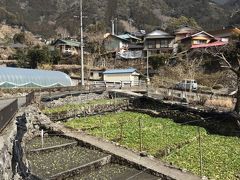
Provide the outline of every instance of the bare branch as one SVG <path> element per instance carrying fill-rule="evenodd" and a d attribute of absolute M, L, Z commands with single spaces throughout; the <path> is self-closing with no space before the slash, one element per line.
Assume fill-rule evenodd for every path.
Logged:
<path fill-rule="evenodd" d="M 231 67 L 227 66 L 221 66 L 221 68 L 223 68 L 228 69 L 232 71 L 236 74 L 238 74 L 238 71 L 235 69 Z"/>

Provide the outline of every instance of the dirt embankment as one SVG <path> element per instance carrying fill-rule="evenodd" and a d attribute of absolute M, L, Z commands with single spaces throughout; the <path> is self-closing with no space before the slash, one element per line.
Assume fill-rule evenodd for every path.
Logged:
<path fill-rule="evenodd" d="M 0 59 L 6 60 L 7 59 L 16 52 L 16 48 L 12 47 L 13 43 L 14 45 L 14 40 L 13 40 L 15 35 L 20 33 L 23 31 L 18 27 L 14 27 L 3 24 L 0 24 Z M 38 45 L 42 46 L 44 43 L 42 42 L 37 38 L 30 32 L 26 31 L 24 31 L 25 37 L 25 42 L 24 44 L 28 47 L 30 47 Z"/>

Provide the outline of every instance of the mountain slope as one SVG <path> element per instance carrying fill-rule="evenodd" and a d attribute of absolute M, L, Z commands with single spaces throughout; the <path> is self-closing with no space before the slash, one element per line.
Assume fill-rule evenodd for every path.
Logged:
<path fill-rule="evenodd" d="M 84 2 L 84 15 L 88 17 L 84 21 L 84 25 L 86 26 L 97 21 L 105 24 L 110 29 L 110 20 L 113 18 L 118 18 L 118 20 L 127 20 L 130 18 L 134 20 L 134 26 L 138 27 L 138 28 L 150 30 L 157 26 L 163 27 L 171 17 L 181 17 L 179 16 L 193 17 L 203 28 L 210 29 L 229 24 L 229 17 L 231 14 L 231 8 L 236 7 L 236 3 L 239 4 L 239 0 L 214 0 L 215 2 L 208 0 L 159 0 L 89 0 Z M 69 34 L 74 35 L 79 33 L 79 19 L 73 17 L 79 14 L 79 0 L 0 0 L 0 22 L 5 20 L 9 24 L 17 24 L 22 25 L 29 30 L 35 33 L 50 36 L 65 31 Z M 236 23 L 233 18 L 230 23 Z"/>

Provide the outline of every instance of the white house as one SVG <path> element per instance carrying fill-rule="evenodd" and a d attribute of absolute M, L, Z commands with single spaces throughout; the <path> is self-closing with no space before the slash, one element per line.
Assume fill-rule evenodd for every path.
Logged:
<path fill-rule="evenodd" d="M 139 82 L 139 78 L 140 74 L 138 73 L 137 73 L 136 69 L 132 68 L 128 68 L 130 69 L 117 69 L 107 70 L 104 72 L 103 73 L 103 78 L 105 82 L 110 82 L 125 83 L 130 83 L 132 85 L 138 84 Z"/>

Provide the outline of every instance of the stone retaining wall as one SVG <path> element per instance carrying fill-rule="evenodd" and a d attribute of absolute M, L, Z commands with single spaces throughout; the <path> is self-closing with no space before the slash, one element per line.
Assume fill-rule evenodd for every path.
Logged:
<path fill-rule="evenodd" d="M 101 105 L 92 105 L 87 108 L 81 109 L 72 110 L 63 112 L 55 113 L 50 114 L 48 115 L 52 121 L 57 121 L 66 120 L 72 118 L 90 116 L 88 115 L 93 115 L 102 114 L 108 112 L 114 112 L 122 110 L 127 110 L 128 108 L 128 102 L 127 100 L 123 102 L 114 104 L 114 99 L 113 102 L 111 104 Z"/>
<path fill-rule="evenodd" d="M 144 96 L 142 97 L 133 99 L 130 103 L 130 110 L 148 114 L 152 116 L 173 119 L 177 123 L 182 123 L 192 125 L 200 126 L 205 128 L 209 133 L 213 133 L 222 135 L 239 136 L 240 138 L 240 128 L 237 123 L 237 120 L 233 113 L 229 112 L 217 112 L 219 111 L 201 109 L 179 104 L 175 104 L 165 103 L 162 101 Z"/>
<path fill-rule="evenodd" d="M 16 127 L 14 123 L 12 121 L 8 126 L 2 133 L 0 137 L 0 179 L 3 180 L 7 180 L 12 179 L 13 175 L 12 168 L 12 153 L 14 138 L 16 134 Z"/>

